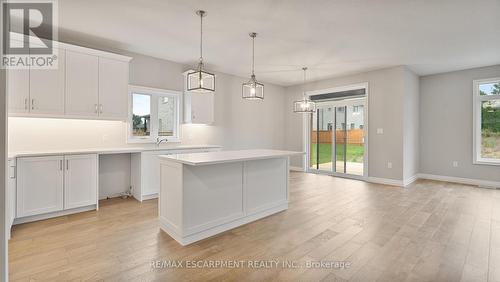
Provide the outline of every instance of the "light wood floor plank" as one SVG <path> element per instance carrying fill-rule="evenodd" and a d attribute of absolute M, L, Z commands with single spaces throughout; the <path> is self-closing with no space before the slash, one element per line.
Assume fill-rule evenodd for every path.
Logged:
<path fill-rule="evenodd" d="M 500 191 L 450 183 L 420 180 L 405 188 L 401 188 L 327 176 L 292 172 L 290 176 L 290 204 L 288 210 L 223 233 L 188 246 L 183 247 L 159 229 L 157 217 L 157 200 L 140 203 L 134 200 L 113 199 L 100 202 L 100 211 L 93 211 L 14 226 L 9 246 L 10 280 L 15 281 L 257 281 L 500 281 Z M 157 260 L 195 261 L 240 260 L 248 261 L 271 260 L 296 263 L 294 268 L 282 266 L 260 269 L 246 267 L 234 268 L 177 268 L 153 269 L 150 262 Z M 306 268 L 310 262 L 349 262 L 349 268 Z"/>

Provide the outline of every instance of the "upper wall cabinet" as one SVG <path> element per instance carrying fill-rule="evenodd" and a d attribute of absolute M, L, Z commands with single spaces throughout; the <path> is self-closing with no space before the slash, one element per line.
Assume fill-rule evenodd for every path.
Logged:
<path fill-rule="evenodd" d="M 64 115 L 64 97 L 65 91 L 64 87 L 65 83 L 65 50 L 59 50 L 58 55 L 59 61 L 57 69 L 52 70 L 30 69 L 29 88 L 29 112 L 35 114 L 49 114 Z"/>
<path fill-rule="evenodd" d="M 63 43 L 58 43 L 58 69 L 50 70 L 46 69 L 14 70 L 9 70 L 7 80 L 8 84 L 9 106 L 9 116 L 47 117 L 120 120 L 127 120 L 129 65 L 130 57 L 110 53 Z"/>
<path fill-rule="evenodd" d="M 206 93 L 184 92 L 184 123 L 201 124 L 212 124 L 214 121 L 214 93 Z"/>
<path fill-rule="evenodd" d="M 71 51 L 67 51 L 66 66 L 66 115 L 80 117 L 98 117 L 98 78 L 98 57 L 96 56 Z"/>
<path fill-rule="evenodd" d="M 214 121 L 214 93 L 205 93 L 193 92 L 187 91 L 187 74 L 192 71 L 185 71 L 184 74 L 185 84 L 185 88 L 183 100 L 184 104 L 184 122 L 194 124 L 212 124 Z"/>
<path fill-rule="evenodd" d="M 7 70 L 7 91 L 9 96 L 8 99 L 8 104 L 9 114 L 22 114 L 29 113 L 29 105 L 30 101 L 29 94 L 29 70 L 22 69 L 18 70 Z"/>
<path fill-rule="evenodd" d="M 128 62 L 119 61 L 105 58 L 99 58 L 99 80 L 98 84 L 99 96 L 99 116 L 103 118 L 116 119 L 120 119 L 127 116 L 128 112 L 128 96 L 122 94 L 128 92 L 129 69 Z"/>

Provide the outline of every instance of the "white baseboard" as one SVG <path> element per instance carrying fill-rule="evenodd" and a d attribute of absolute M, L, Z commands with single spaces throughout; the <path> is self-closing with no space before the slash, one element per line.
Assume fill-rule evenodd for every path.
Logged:
<path fill-rule="evenodd" d="M 186 235 L 181 235 L 182 230 L 181 230 L 162 217 L 159 218 L 160 228 L 173 238 L 175 240 L 183 246 L 185 246 L 220 233 L 254 221 L 288 209 L 288 203 L 285 203 L 266 210 L 265 210 L 233 220 L 207 229 L 194 234 Z"/>
<path fill-rule="evenodd" d="M 375 183 L 380 184 L 395 186 L 402 187 L 404 186 L 404 184 L 402 180 L 391 179 L 374 177 L 367 177 L 367 182 Z"/>
<path fill-rule="evenodd" d="M 289 167 L 290 171 L 295 171 L 304 172 L 304 169 L 301 167 L 293 166 L 291 166 Z"/>
<path fill-rule="evenodd" d="M 142 195 L 142 199 L 143 201 L 148 200 L 154 199 L 159 197 L 158 194 L 159 193 L 155 193 L 147 195 Z"/>
<path fill-rule="evenodd" d="M 403 181 L 403 186 L 405 187 L 411 184 L 417 180 L 419 179 L 419 178 L 418 174 L 416 174 L 408 178 Z"/>
<path fill-rule="evenodd" d="M 456 183 L 472 185 L 488 188 L 500 188 L 500 182 L 498 181 L 479 180 L 479 179 L 464 178 L 440 175 L 426 174 L 420 173 L 422 174 L 418 174 L 418 178 L 423 179 L 433 180 L 440 181 Z"/>
<path fill-rule="evenodd" d="M 90 205 L 88 206 L 82 207 L 54 212 L 38 215 L 29 216 L 20 218 L 16 218 L 13 223 L 13 225 L 15 225 L 25 223 L 42 220 L 72 214 L 88 211 L 95 210 L 97 209 L 97 205 Z"/>

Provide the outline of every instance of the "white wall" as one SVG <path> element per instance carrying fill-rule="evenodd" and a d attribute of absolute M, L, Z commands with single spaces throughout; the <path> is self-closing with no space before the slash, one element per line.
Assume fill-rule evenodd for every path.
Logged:
<path fill-rule="evenodd" d="M 405 68 L 404 73 L 404 78 L 405 88 L 403 102 L 404 112 L 403 121 L 404 119 L 403 130 L 404 134 L 403 138 L 404 146 L 403 145 L 404 151 L 403 179 L 407 180 L 412 177 L 417 175 L 419 171 L 419 158 L 420 160 L 419 151 L 419 77 L 409 69 Z"/>
<path fill-rule="evenodd" d="M 390 68 L 348 76 L 323 80 L 309 83 L 305 86 L 307 91 L 324 89 L 368 82 L 369 86 L 368 103 L 369 125 L 368 131 L 369 143 L 369 176 L 373 177 L 403 180 L 403 94 L 405 90 L 404 76 L 405 78 L 406 67 L 394 67 Z M 303 126 L 302 114 L 297 114 L 292 112 L 293 101 L 301 98 L 302 85 L 286 87 L 286 104 L 285 109 L 286 131 L 285 136 L 287 150 L 303 150 Z M 292 158 L 292 165 L 302 167 L 302 158 Z M 376 134 L 376 128 L 383 128 L 385 134 L 381 135 Z M 392 162 L 393 169 L 387 168 L 387 162 Z"/>
<path fill-rule="evenodd" d="M 211 125 L 182 125 L 182 144 L 213 144 L 222 145 L 226 149 L 263 148 L 284 149 L 284 110 L 285 92 L 283 87 L 265 83 L 265 101 L 246 101 L 241 98 L 241 83 L 247 79 L 225 74 L 217 73 L 217 92 L 215 96 L 215 123 Z M 74 120 L 29 118 L 9 118 L 10 127 L 9 132 L 9 143 L 11 151 L 24 151 L 58 149 L 76 149 L 94 147 L 105 147 L 126 146 L 126 124 L 122 122 L 110 121 Z M 130 67 L 130 84 L 176 90 L 183 90 L 184 83 L 182 72 L 187 69 L 180 64 L 137 54 L 123 53 L 133 57 Z M 129 146 L 138 146 L 133 144 Z"/>
<path fill-rule="evenodd" d="M 420 173 L 466 178 L 494 181 L 500 181 L 500 166 L 473 165 L 473 120 L 472 111 L 473 91 L 472 80 L 479 79 L 500 77 L 500 65 L 459 71 L 420 77 Z M 453 161 L 458 161 L 459 166 L 455 168 L 451 165 Z"/>
<path fill-rule="evenodd" d="M 0 281 L 8 281 L 8 252 L 7 231 L 6 225 L 7 219 L 6 204 L 5 200 L 6 196 L 7 180 L 7 131 L 7 113 L 6 108 L 7 106 L 6 84 L 6 72 L 2 69 L 0 69 L 0 160 L 2 160 L 0 163 Z"/>
<path fill-rule="evenodd" d="M 131 171 L 131 154 L 112 154 L 108 155 L 99 155 L 99 199 L 104 199 L 108 197 L 116 197 L 120 194 L 128 191 L 131 185 L 131 177 L 130 179 Z"/>

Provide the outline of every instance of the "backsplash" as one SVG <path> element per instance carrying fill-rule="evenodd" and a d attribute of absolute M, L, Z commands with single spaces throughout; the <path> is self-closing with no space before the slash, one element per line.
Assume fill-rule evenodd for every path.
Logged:
<path fill-rule="evenodd" d="M 90 120 L 66 119 L 40 118 L 31 118 L 9 117 L 9 151 L 13 152 L 26 151 L 51 150 L 65 150 L 90 148 L 129 147 L 144 147 L 157 146 L 154 144 L 149 144 L 139 143 L 127 144 L 127 123 L 120 121 Z M 171 143 L 161 146 L 166 148 L 178 145 L 191 145 L 206 144 L 223 145 L 218 143 L 215 136 L 218 129 L 214 126 L 200 125 L 182 125 L 182 143 Z"/>

